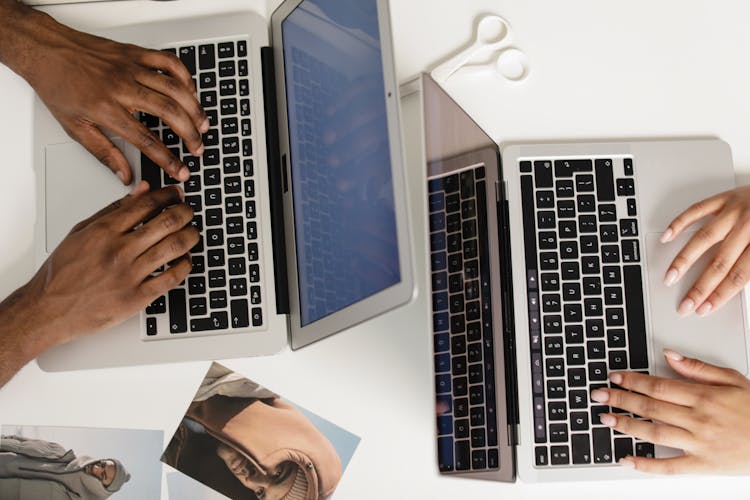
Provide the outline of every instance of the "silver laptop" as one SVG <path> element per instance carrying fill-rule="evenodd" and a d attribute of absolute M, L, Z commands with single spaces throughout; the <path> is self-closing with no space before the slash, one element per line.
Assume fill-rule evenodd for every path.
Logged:
<path fill-rule="evenodd" d="M 123 27 L 99 34 L 122 41 L 175 52 L 195 77 L 199 96 L 213 127 L 204 137 L 205 155 L 196 159 L 183 150 L 179 137 L 156 117 L 142 114 L 141 122 L 159 135 L 193 172 L 183 187 L 196 215 L 192 223 L 201 231 L 201 241 L 192 251 L 193 271 L 182 285 L 152 303 L 142 314 L 113 329 L 61 346 L 38 359 L 42 369 L 54 370 L 200 359 L 216 359 L 275 353 L 288 342 L 296 349 L 408 302 L 414 294 L 397 97 L 387 1 L 367 0 L 354 4 L 341 0 L 286 0 L 268 20 L 248 12 Z M 76 222 L 126 193 L 118 181 L 66 135 L 39 100 L 35 105 L 34 136 L 38 202 L 35 254 L 41 263 Z M 174 183 L 145 156 L 115 137 L 140 179 L 148 180 L 152 187 Z"/>
<path fill-rule="evenodd" d="M 402 87 L 402 106 L 408 166 L 425 172 L 429 260 L 436 403 L 437 463 L 442 474 L 510 482 L 518 475 L 526 481 L 632 478 L 638 474 L 616 465 L 626 455 L 669 457 L 679 452 L 616 433 L 599 423 L 599 415 L 613 409 L 589 400 L 591 390 L 608 386 L 609 371 L 634 370 L 661 376 L 674 376 L 661 355 L 664 346 L 748 374 L 748 346 L 742 294 L 708 317 L 678 317 L 677 305 L 711 257 L 705 255 L 673 289 L 661 284 L 668 265 L 691 234 L 664 246 L 658 239 L 674 217 L 692 203 L 735 186 L 732 159 L 727 143 L 714 139 L 621 142 L 497 145 L 428 74 Z"/>

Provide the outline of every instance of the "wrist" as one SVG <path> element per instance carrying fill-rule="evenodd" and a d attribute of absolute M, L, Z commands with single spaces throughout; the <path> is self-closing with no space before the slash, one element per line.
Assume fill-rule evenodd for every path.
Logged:
<path fill-rule="evenodd" d="M 28 362 L 55 345 L 54 337 L 46 331 L 48 324 L 38 302 L 34 300 L 33 295 L 29 289 L 29 285 L 25 285 L 17 290 L 0 304 L 0 343 L 3 347 L 3 351 L 13 352 L 20 368 Z"/>
<path fill-rule="evenodd" d="M 46 45 L 51 48 L 57 45 L 54 40 L 54 33 L 62 28 L 68 29 L 56 21 L 50 16 L 25 5 L 16 0 L 0 0 L 0 45 L 0 62 L 8 67 L 28 82 L 33 86 L 38 72 L 43 71 L 45 51 L 39 49 Z"/>

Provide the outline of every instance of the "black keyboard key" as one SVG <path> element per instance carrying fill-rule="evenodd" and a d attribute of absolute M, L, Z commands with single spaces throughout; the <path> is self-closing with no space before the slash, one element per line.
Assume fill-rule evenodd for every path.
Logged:
<path fill-rule="evenodd" d="M 237 100 L 233 98 L 220 99 L 220 108 L 223 115 L 229 115 L 237 113 Z"/>
<path fill-rule="evenodd" d="M 180 48 L 178 54 L 180 59 L 183 64 L 187 69 L 191 75 L 196 75 L 196 64 L 195 47 L 189 46 Z"/>
<path fill-rule="evenodd" d="M 578 219 L 580 233 L 597 233 L 597 221 L 595 215 L 581 215 Z"/>
<path fill-rule="evenodd" d="M 622 252 L 621 255 L 623 263 L 635 263 L 640 262 L 640 252 L 639 241 L 635 239 L 627 239 L 621 241 L 621 248 Z"/>
<path fill-rule="evenodd" d="M 161 296 L 153 301 L 146 309 L 146 314 L 150 315 L 161 314 L 166 312 L 166 296 Z"/>
<path fill-rule="evenodd" d="M 222 153 L 225 155 L 231 155 L 239 153 L 239 149 L 240 145 L 238 137 L 226 137 L 222 139 Z"/>
<path fill-rule="evenodd" d="M 590 174 L 584 175 L 576 175 L 576 190 L 581 193 L 588 192 L 595 192 L 594 180 L 594 176 Z"/>
<path fill-rule="evenodd" d="M 614 438 L 614 459 L 617 463 L 622 458 L 630 456 L 633 456 L 633 443 L 632 438 L 628 437 L 623 437 L 619 438 Z"/>
<path fill-rule="evenodd" d="M 201 70 L 211 69 L 215 68 L 215 49 L 214 45 L 208 44 L 210 45 L 200 45 L 198 49 L 198 65 Z"/>
<path fill-rule="evenodd" d="M 559 160 L 555 161 L 555 177 L 569 177 L 576 173 L 592 172 L 592 164 L 591 160 L 581 159 L 579 160 Z"/>
<path fill-rule="evenodd" d="M 536 188 L 553 188 L 553 176 L 552 163 L 549 161 L 536 161 L 534 164 L 534 175 Z"/>
<path fill-rule="evenodd" d="M 187 306 L 186 293 L 184 289 L 177 288 L 169 291 L 168 298 L 170 325 L 170 333 L 174 334 L 187 332 Z"/>
<path fill-rule="evenodd" d="M 226 285 L 226 274 L 224 269 L 217 269 L 209 271 L 208 282 L 210 288 L 224 288 Z"/>
<path fill-rule="evenodd" d="M 628 198 L 627 201 L 627 215 L 630 217 L 635 217 L 637 214 L 636 202 L 635 198 Z"/>
<path fill-rule="evenodd" d="M 545 209 L 554 208 L 555 205 L 554 200 L 554 192 L 551 190 L 540 190 L 536 192 L 536 203 L 537 209 Z"/>
<path fill-rule="evenodd" d="M 635 455 L 640 457 L 653 458 L 655 455 L 654 445 L 651 443 L 641 442 L 637 442 L 635 446 Z"/>
<path fill-rule="evenodd" d="M 579 412 L 570 412 L 570 429 L 572 432 L 581 431 L 585 431 L 589 430 L 589 416 L 588 412 L 581 411 Z"/>
<path fill-rule="evenodd" d="M 215 107 L 217 104 L 217 93 L 214 91 L 205 91 L 200 93 L 200 102 L 202 107 L 207 108 Z"/>
<path fill-rule="evenodd" d="M 247 300 L 242 299 L 240 300 L 231 300 L 231 308 L 232 328 L 243 328 L 249 326 L 249 322 L 248 307 Z"/>
<path fill-rule="evenodd" d="M 548 466 L 548 450 L 546 446 L 535 446 L 535 464 L 538 466 Z"/>
<path fill-rule="evenodd" d="M 219 82 L 219 96 L 231 96 L 237 94 L 237 90 L 236 83 L 234 79 L 224 79 Z"/>
<path fill-rule="evenodd" d="M 580 268 L 578 262 L 572 262 L 569 261 L 561 263 L 561 274 L 563 280 L 578 280 L 580 277 Z"/>
<path fill-rule="evenodd" d="M 241 141 L 242 145 L 242 154 L 245 156 L 252 156 L 253 152 L 252 145 L 252 139 L 244 139 Z"/>
<path fill-rule="evenodd" d="M 611 439 L 611 432 L 609 428 L 595 427 L 592 432 L 594 463 L 600 464 L 603 463 L 611 463 L 613 459 Z"/>
<path fill-rule="evenodd" d="M 634 180 L 631 178 L 626 178 L 624 179 L 617 179 L 616 183 L 617 185 L 617 192 L 618 196 L 635 196 Z"/>
<path fill-rule="evenodd" d="M 571 437 L 572 459 L 572 464 L 586 464 L 591 463 L 591 448 L 588 434 L 572 434 Z"/>
<path fill-rule="evenodd" d="M 465 199 L 474 197 L 475 193 L 475 187 L 474 174 L 472 170 L 468 170 L 460 173 L 459 180 L 461 197 Z"/>
<path fill-rule="evenodd" d="M 242 213 L 243 209 L 242 202 L 242 198 L 238 196 L 237 197 L 229 196 L 226 200 L 224 207 L 227 214 L 237 214 Z"/>
<path fill-rule="evenodd" d="M 617 225 L 613 224 L 604 224 L 600 226 L 600 235 L 602 243 L 615 243 L 619 240 Z"/>
<path fill-rule="evenodd" d="M 243 278 L 235 278 L 230 280 L 229 289 L 230 287 L 230 294 L 232 297 L 243 296 L 247 295 L 247 281 Z"/>
<path fill-rule="evenodd" d="M 549 438 L 550 442 L 560 443 L 561 442 L 568 442 L 568 428 L 567 424 L 563 423 L 554 423 L 549 425 Z"/>
<path fill-rule="evenodd" d="M 242 119 L 241 122 L 241 134 L 244 138 L 251 135 L 251 120 L 249 119 Z"/>
<path fill-rule="evenodd" d="M 621 284 L 621 272 L 619 266 L 604 266 L 603 271 L 603 280 L 604 284 Z"/>
<path fill-rule="evenodd" d="M 577 237 L 577 226 L 576 221 L 572 220 L 560 220 L 558 223 L 558 233 L 560 239 L 569 239 Z"/>
<path fill-rule="evenodd" d="M 624 238 L 629 237 L 634 237 L 638 236 L 638 227 L 636 219 L 624 219 L 619 221 L 620 232 L 620 236 Z"/>
<path fill-rule="evenodd" d="M 557 208 L 557 216 L 561 219 L 571 219 L 576 217 L 576 205 L 574 200 L 563 199 L 558 201 Z"/>
<path fill-rule="evenodd" d="M 599 202 L 615 201 L 614 186 L 614 180 L 612 162 L 610 159 L 599 159 L 595 161 L 595 166 L 597 190 L 597 198 Z"/>
<path fill-rule="evenodd" d="M 146 320 L 146 332 L 148 336 L 153 336 L 157 334 L 157 321 L 155 317 L 147 317 Z"/>
<path fill-rule="evenodd" d="M 608 352 L 609 366 L 609 370 L 624 370 L 628 368 L 627 363 L 627 355 L 626 351 L 622 350 L 614 350 Z"/>
<path fill-rule="evenodd" d="M 471 466 L 470 449 L 470 444 L 469 440 L 461 440 L 455 442 L 455 466 L 456 470 L 469 470 Z"/>
<path fill-rule="evenodd" d="M 602 362 L 590 362 L 588 365 L 588 376 L 589 380 L 593 382 L 598 381 L 607 381 L 607 368 L 606 363 Z"/>
<path fill-rule="evenodd" d="M 575 282 L 564 282 L 562 288 L 562 293 L 563 301 L 568 302 L 578 301 L 581 300 L 581 291 L 580 284 Z"/>
<path fill-rule="evenodd" d="M 453 439 L 450 437 L 439 437 L 437 446 L 439 470 L 442 472 L 449 472 L 454 470 L 454 450 Z"/>
<path fill-rule="evenodd" d="M 243 116 L 249 116 L 250 114 L 250 103 L 249 99 L 241 99 L 240 102 L 240 115 Z"/>
<path fill-rule="evenodd" d="M 212 89 L 216 87 L 216 74 L 212 72 L 205 72 L 200 74 L 198 80 L 198 85 L 200 90 L 208 89 Z M 213 101 L 215 104 L 215 97 Z"/>
<path fill-rule="evenodd" d="M 574 184 L 572 180 L 566 180 L 562 179 L 556 181 L 555 186 L 555 191 L 558 198 L 573 198 L 575 194 Z"/>
<path fill-rule="evenodd" d="M 550 461 L 551 465 L 568 465 L 570 462 L 569 450 L 568 446 L 550 446 L 550 453 L 551 457 Z"/>
<path fill-rule="evenodd" d="M 620 247 L 616 245 L 602 245 L 601 249 L 602 263 L 609 264 L 620 263 Z"/>
<path fill-rule="evenodd" d="M 641 274 L 641 267 L 637 265 L 629 265 L 623 266 L 623 270 L 625 289 L 625 301 L 627 316 L 627 324 L 628 346 L 631 369 L 644 369 L 648 368 L 648 361 L 645 324 L 645 316 L 643 298 L 643 286 Z"/>
<path fill-rule="evenodd" d="M 202 297 L 198 298 L 191 298 L 189 302 L 189 309 L 191 318 L 197 317 L 204 316 L 208 314 L 207 303 L 205 298 Z"/>
<path fill-rule="evenodd" d="M 605 348 L 605 342 L 597 340 L 595 341 L 587 341 L 587 354 L 589 359 L 604 359 L 606 355 Z"/>
<path fill-rule="evenodd" d="M 626 344 L 625 343 L 625 329 L 607 329 L 607 344 L 609 348 L 624 348 Z"/>
<path fill-rule="evenodd" d="M 627 176 L 633 176 L 634 174 L 633 164 L 633 160 L 629 158 L 625 158 L 623 161 L 624 170 L 624 174 Z"/>
<path fill-rule="evenodd" d="M 599 204 L 598 208 L 599 222 L 617 222 L 617 216 L 616 205 L 612 204 Z"/>
<path fill-rule="evenodd" d="M 209 293 L 209 304 L 211 309 L 221 309 L 226 308 L 227 304 L 227 296 L 225 291 L 221 290 L 222 291 L 214 291 Z"/>
<path fill-rule="evenodd" d="M 472 428 L 470 433 L 472 446 L 474 448 L 481 448 L 485 446 L 486 442 L 485 430 L 480 427 L 478 428 Z"/>
<path fill-rule="evenodd" d="M 235 53 L 234 48 L 234 42 L 224 42 L 219 44 L 218 45 L 218 52 L 219 58 L 230 58 L 234 57 Z"/>
<path fill-rule="evenodd" d="M 604 336 L 604 324 L 602 319 L 587 319 L 586 322 L 586 338 L 600 338 Z"/>
<path fill-rule="evenodd" d="M 220 164 L 220 153 L 218 149 L 214 148 L 210 148 L 205 150 L 204 154 L 203 159 L 204 166 L 212 166 Z"/>

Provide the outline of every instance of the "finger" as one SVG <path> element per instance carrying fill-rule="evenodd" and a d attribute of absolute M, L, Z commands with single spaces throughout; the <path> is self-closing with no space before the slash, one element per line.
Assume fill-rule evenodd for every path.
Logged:
<path fill-rule="evenodd" d="M 195 89 L 192 77 L 187 69 L 175 54 L 169 52 L 156 50 L 146 50 L 141 58 L 140 62 L 150 68 L 160 70 L 166 72 L 181 82 L 186 87 L 195 91 Z"/>
<path fill-rule="evenodd" d="M 181 189 L 177 186 L 170 186 L 155 191 L 151 191 L 140 195 L 136 197 L 127 197 L 122 200 L 122 205 L 119 209 L 105 215 L 102 219 L 107 221 L 116 231 L 124 233 L 130 231 L 144 221 L 170 206 L 178 204 L 183 201 L 184 195 Z"/>
<path fill-rule="evenodd" d="M 684 230 L 695 222 L 709 215 L 717 213 L 723 206 L 729 196 L 729 192 L 724 192 L 696 203 L 680 214 L 672 221 L 662 236 L 661 241 L 664 243 L 671 241 L 682 233 Z"/>
<path fill-rule="evenodd" d="M 188 253 L 198 242 L 201 234 L 192 226 L 188 226 L 176 232 L 170 234 L 147 250 L 136 259 L 134 264 L 140 276 L 144 279 L 156 269 L 173 261 L 177 260 Z"/>
<path fill-rule="evenodd" d="M 739 387 L 743 387 L 747 385 L 748 381 L 746 377 L 737 371 L 729 368 L 719 367 L 694 358 L 689 358 L 669 349 L 665 349 L 664 353 L 668 363 L 677 373 L 686 378 L 702 383 L 714 385 L 731 385 Z"/>
<path fill-rule="evenodd" d="M 121 207 L 123 201 L 129 198 L 137 197 L 146 192 L 148 192 L 149 187 L 147 182 L 141 181 L 136 184 L 128 195 L 108 205 L 91 216 L 75 225 L 71 231 L 73 233 L 80 231 L 95 221 L 115 210 Z"/>
<path fill-rule="evenodd" d="M 743 289 L 750 279 L 750 247 L 745 249 L 742 254 L 724 278 L 710 294 L 701 306 L 696 311 L 699 316 L 704 316 L 720 308 Z"/>
<path fill-rule="evenodd" d="M 132 180 L 132 174 L 131 169 L 124 155 L 99 128 L 92 124 L 90 125 L 82 125 L 68 129 L 68 132 L 74 140 L 78 142 L 101 163 L 111 170 L 120 179 L 123 184 L 128 185 Z"/>
<path fill-rule="evenodd" d="M 634 414 L 683 428 L 688 428 L 691 414 L 688 408 L 670 403 L 638 393 L 614 389 L 598 389 L 591 392 L 591 400 L 628 411 Z"/>
<path fill-rule="evenodd" d="M 659 400 L 683 406 L 694 406 L 700 398 L 695 384 L 679 380 L 669 379 L 632 372 L 612 372 L 609 377 L 611 382 L 625 389 L 649 396 Z"/>
<path fill-rule="evenodd" d="M 718 251 L 691 288 L 684 297 L 691 300 L 699 314 L 708 313 L 712 308 L 716 308 L 717 304 L 711 303 L 707 312 L 704 303 L 709 296 L 727 276 L 731 268 L 747 248 L 750 241 L 750 224 L 738 223 L 728 234 Z"/>
<path fill-rule="evenodd" d="M 180 104 L 190 117 L 195 128 L 201 133 L 205 133 L 208 129 L 210 124 L 205 113 L 194 94 L 190 89 L 186 87 L 178 80 L 166 74 L 145 70 L 136 76 L 136 80 L 143 85 L 171 98 Z M 201 144 L 199 135 L 197 136 L 198 143 L 192 145 L 191 141 L 196 138 L 188 137 L 183 137 L 191 151 L 196 151 Z"/>
<path fill-rule="evenodd" d="M 684 429 L 669 425 L 655 423 L 637 419 L 623 415 L 607 413 L 599 415 L 601 423 L 622 433 L 656 444 L 682 449 L 686 449 L 692 444 L 692 438 L 690 433 Z"/>
<path fill-rule="evenodd" d="M 135 253 L 135 256 L 139 256 L 168 236 L 182 229 L 189 224 L 193 217 L 193 210 L 187 205 L 182 203 L 167 208 L 136 230 L 127 235 L 128 241 L 128 246 L 132 248 Z"/>
<path fill-rule="evenodd" d="M 733 220 L 729 217 L 720 217 L 713 221 L 702 226 L 690 239 L 675 257 L 671 263 L 664 277 L 664 282 L 667 286 L 671 286 L 679 280 L 701 256 L 715 244 L 724 239 L 733 226 Z M 679 309 L 681 315 L 690 314 L 693 310 L 696 304 L 692 303 L 693 309 L 686 307 L 684 300 Z"/>
<path fill-rule="evenodd" d="M 669 475 L 694 473 L 700 471 L 700 464 L 694 457 L 686 455 L 676 457 L 661 459 L 631 456 L 621 459 L 619 463 L 623 466 L 627 467 L 631 467 L 641 472 L 648 473 Z"/>
<path fill-rule="evenodd" d="M 155 134 L 123 109 L 120 120 L 116 121 L 117 125 L 112 126 L 112 130 L 141 151 L 158 165 L 173 178 L 183 182 L 190 178 L 190 173 L 188 169 L 162 142 Z M 151 90 L 146 92 L 154 94 Z"/>
<path fill-rule="evenodd" d="M 191 261 L 189 255 L 185 255 L 177 260 L 174 264 L 157 276 L 149 277 L 142 283 L 139 289 L 139 293 L 144 307 L 152 302 L 157 298 L 165 294 L 177 286 L 185 280 L 191 271 L 192 267 Z"/>

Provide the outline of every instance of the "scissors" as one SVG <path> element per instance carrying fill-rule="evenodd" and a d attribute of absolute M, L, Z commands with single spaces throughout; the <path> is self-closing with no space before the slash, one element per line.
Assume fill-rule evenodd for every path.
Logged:
<path fill-rule="evenodd" d="M 495 68 L 498 72 L 510 80 L 522 80 L 528 72 L 528 66 L 525 55 L 518 49 L 511 47 L 510 25 L 505 19 L 497 15 L 488 15 L 481 18 L 478 24 L 474 42 L 468 48 L 441 64 L 432 71 L 432 76 L 438 83 L 443 83 L 458 70 L 479 55 L 502 50 L 498 55 Z M 516 60 L 516 64 L 508 64 L 512 60 Z"/>

